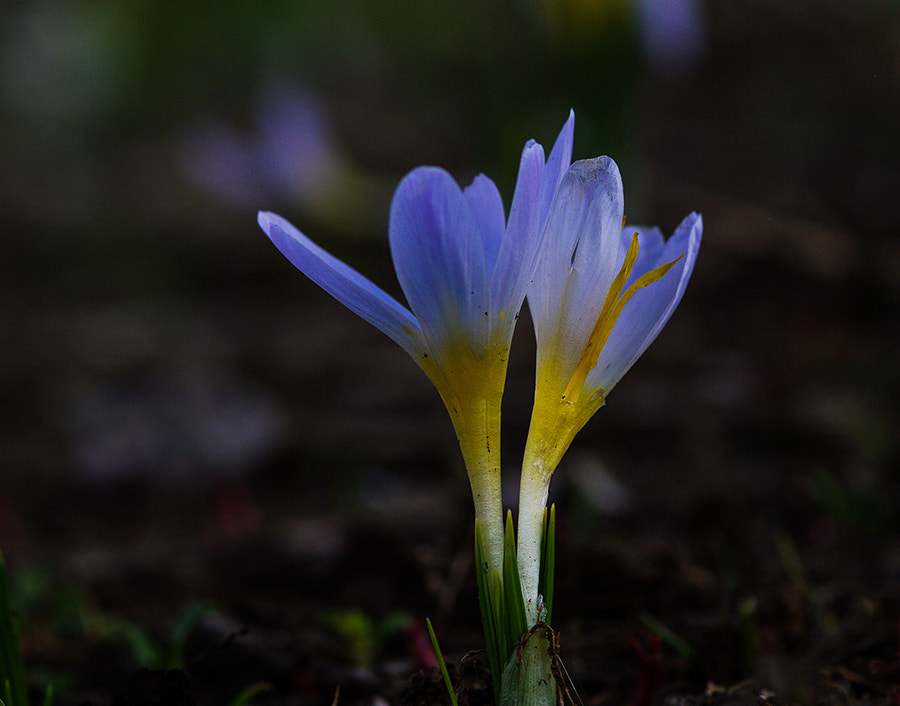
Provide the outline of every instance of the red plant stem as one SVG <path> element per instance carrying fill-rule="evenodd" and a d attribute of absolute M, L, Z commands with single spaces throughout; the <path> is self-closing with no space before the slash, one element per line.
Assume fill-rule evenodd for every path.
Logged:
<path fill-rule="evenodd" d="M 641 673 L 636 693 L 630 706 L 651 706 L 662 682 L 663 670 L 663 662 L 662 641 L 656 634 L 650 634 L 646 640 L 646 647 L 635 637 L 629 641 L 640 661 L 641 667 Z"/>

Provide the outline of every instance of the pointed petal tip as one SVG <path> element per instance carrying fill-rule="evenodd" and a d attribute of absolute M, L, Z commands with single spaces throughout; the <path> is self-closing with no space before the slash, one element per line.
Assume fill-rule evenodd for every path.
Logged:
<path fill-rule="evenodd" d="M 564 141 L 567 145 L 570 160 L 571 158 L 571 150 L 574 139 L 574 127 L 575 117 L 574 110 L 571 109 L 564 124 L 560 132 L 560 137 L 565 137 Z"/>
<path fill-rule="evenodd" d="M 703 231 L 703 222 L 702 215 L 696 212 L 692 212 L 684 220 L 676 231 L 676 234 L 684 233 L 684 237 L 688 239 L 691 244 L 694 258 L 701 242 Z"/>
<path fill-rule="evenodd" d="M 566 146 L 566 150 L 568 153 L 569 159 L 571 159 L 571 154 L 572 144 L 574 140 L 574 127 L 575 117 L 574 110 L 570 108 L 569 113 L 559 134 L 558 140 L 562 139 L 563 142 Z"/>
<path fill-rule="evenodd" d="M 294 227 L 287 220 L 273 212 L 265 211 L 259 211 L 257 215 L 257 222 L 264 232 L 271 237 L 271 230 L 273 226 L 278 227 L 287 232 Z"/>
<path fill-rule="evenodd" d="M 702 214 L 696 212 L 692 212 L 691 216 L 695 217 L 695 226 L 702 235 L 703 227 L 703 221 Z"/>

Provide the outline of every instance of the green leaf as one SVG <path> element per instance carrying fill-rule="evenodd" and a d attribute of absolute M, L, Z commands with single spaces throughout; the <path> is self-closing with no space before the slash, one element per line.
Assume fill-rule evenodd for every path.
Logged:
<path fill-rule="evenodd" d="M 267 691 L 271 691 L 273 687 L 269 682 L 258 682 L 246 688 L 231 701 L 229 706 L 246 706 L 250 700 L 260 693 Z"/>
<path fill-rule="evenodd" d="M 647 612 L 643 612 L 640 616 L 641 620 L 648 629 L 658 637 L 665 644 L 674 650 L 680 658 L 688 662 L 693 661 L 694 655 L 693 650 L 685 640 L 680 637 L 664 623 Z"/>
<path fill-rule="evenodd" d="M 167 663 L 164 652 L 141 627 L 133 623 L 125 623 L 118 629 L 118 634 L 128 645 L 137 663 L 143 667 L 150 669 L 166 669 Z"/>
<path fill-rule="evenodd" d="M 444 659 L 441 651 L 430 619 L 426 618 L 426 624 L 429 636 L 448 694 L 452 706 L 458 706 L 456 694 Z"/>
<path fill-rule="evenodd" d="M 500 605 L 501 583 L 498 570 L 490 572 L 486 559 L 478 519 L 475 523 L 475 559 L 479 601 L 481 611 L 488 661 L 493 680 L 493 687 L 495 695 L 495 703 L 500 703 L 501 685 L 499 676 L 508 654 L 504 647 L 506 639 L 505 630 L 501 631 L 502 619 L 502 606 Z"/>
<path fill-rule="evenodd" d="M 503 563 L 503 605 L 506 615 L 506 626 L 509 650 L 504 657 L 504 661 L 522 636 L 528 629 L 528 624 L 518 569 L 514 527 L 511 512 L 507 514 Z"/>
<path fill-rule="evenodd" d="M 188 609 L 181 615 L 172 632 L 170 640 L 171 644 L 171 652 L 167 665 L 169 669 L 184 668 L 185 664 L 184 654 L 188 639 L 193 632 L 213 611 L 207 606 L 201 604 Z"/>
<path fill-rule="evenodd" d="M 18 629 L 13 617 L 6 568 L 2 553 L 0 551 L 0 678 L 4 687 L 4 700 L 5 706 L 28 706 L 27 680 L 21 653 Z"/>
<path fill-rule="evenodd" d="M 537 706 L 554 704 L 558 680 L 552 669 L 558 664 L 560 673 L 564 672 L 555 654 L 555 634 L 547 624 L 552 606 L 555 557 L 555 508 L 551 507 L 549 512 L 545 512 L 541 551 L 542 571 L 538 588 L 545 604 L 540 623 L 529 630 L 527 614 L 518 569 L 515 530 L 511 512 L 507 513 L 504 535 L 504 548 L 502 571 L 488 569 L 477 520 L 475 536 L 475 553 L 479 598 L 496 703 L 501 706 Z"/>
<path fill-rule="evenodd" d="M 544 612 L 541 620 L 547 624 L 551 623 L 554 592 L 555 560 L 555 504 L 550 506 L 549 511 L 545 510 L 544 517 L 544 525 L 542 534 L 541 571 L 539 581 L 539 592 L 543 599 Z"/>

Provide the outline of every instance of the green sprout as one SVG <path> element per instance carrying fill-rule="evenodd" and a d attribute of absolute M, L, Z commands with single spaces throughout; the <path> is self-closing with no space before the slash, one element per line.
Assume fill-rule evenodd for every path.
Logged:
<path fill-rule="evenodd" d="M 9 584 L 2 552 L 0 550 L 0 706 L 29 706 L 28 693 L 28 681 L 22 656 L 18 628 L 14 618 L 10 597 Z M 44 706 L 49 706 L 53 697 L 52 687 L 48 686 L 45 693 Z"/>

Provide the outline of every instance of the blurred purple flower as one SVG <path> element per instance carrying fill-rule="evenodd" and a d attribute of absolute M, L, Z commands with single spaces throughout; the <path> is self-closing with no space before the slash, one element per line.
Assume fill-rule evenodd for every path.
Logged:
<path fill-rule="evenodd" d="M 635 0 L 637 7 L 637 19 L 638 33 L 643 50 L 650 65 L 659 73 L 670 75 L 683 75 L 695 66 L 706 50 L 706 29 L 702 6 L 699 0 Z"/>
<path fill-rule="evenodd" d="M 243 209 L 265 200 L 289 203 L 324 222 L 348 232 L 376 231 L 374 205 L 389 200 L 390 187 L 384 177 L 364 172 L 345 155 L 331 130 L 326 113 L 318 97 L 311 91 L 279 86 L 263 92 L 254 112 L 254 131 L 247 136 L 221 119 L 207 119 L 195 126 L 179 147 L 179 162 L 189 178 L 203 189 Z"/>

